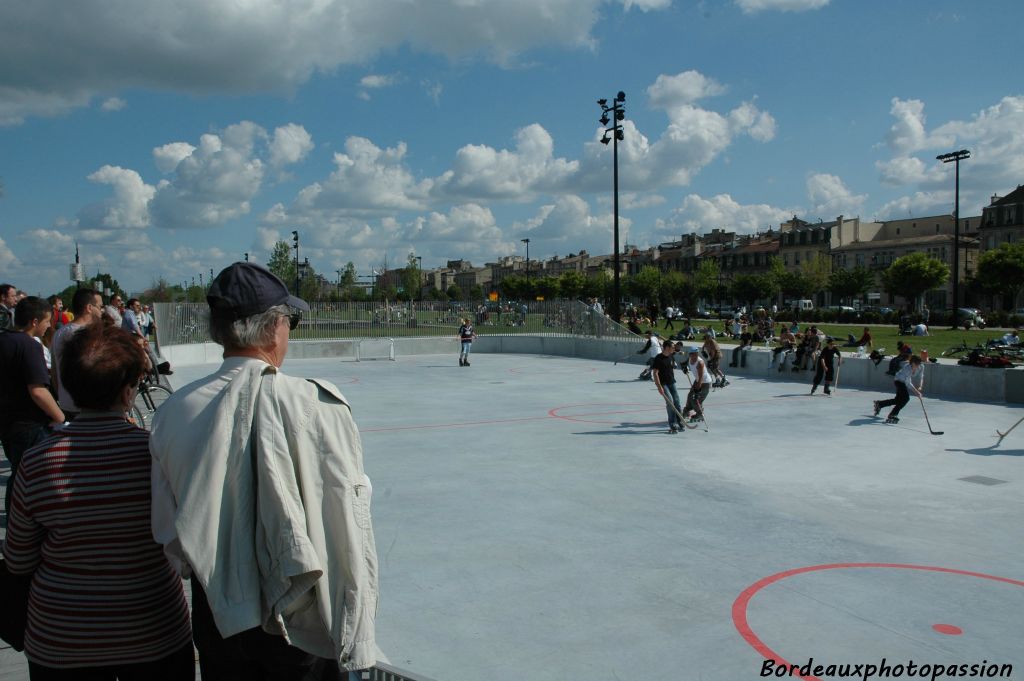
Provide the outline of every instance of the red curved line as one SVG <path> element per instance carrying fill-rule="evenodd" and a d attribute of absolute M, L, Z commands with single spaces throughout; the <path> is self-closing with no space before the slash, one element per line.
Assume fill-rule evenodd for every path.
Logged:
<path fill-rule="evenodd" d="M 752 630 L 747 619 L 747 608 L 752 598 L 765 587 L 792 576 L 812 572 L 833 569 L 864 568 L 878 568 L 905 569 L 936 572 L 975 577 L 1024 587 L 1024 581 L 969 571 L 931 566 L 885 563 L 835 563 L 797 568 L 777 573 L 761 579 L 745 589 L 736 599 L 732 607 L 732 619 L 737 630 L 741 637 L 764 657 L 775 662 L 777 666 L 791 664 L 766 645 Z M 809 681 L 821 681 L 817 676 L 798 676 Z"/>

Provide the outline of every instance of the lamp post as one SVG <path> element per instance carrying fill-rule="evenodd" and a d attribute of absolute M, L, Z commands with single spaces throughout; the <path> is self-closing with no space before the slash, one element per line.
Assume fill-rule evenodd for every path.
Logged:
<path fill-rule="evenodd" d="M 626 94 L 620 90 L 609 106 L 607 99 L 596 100 L 602 111 L 602 116 L 599 120 L 605 128 L 601 143 L 607 145 L 611 140 L 613 147 L 613 230 L 614 250 L 613 265 L 614 269 L 613 280 L 613 298 L 609 310 L 612 320 L 618 322 L 620 318 L 620 265 L 619 222 L 618 171 L 618 163 L 617 142 L 623 139 L 623 126 L 619 123 L 625 119 L 624 103 Z"/>
<path fill-rule="evenodd" d="M 965 149 L 940 155 L 935 158 L 945 163 L 953 162 L 955 167 L 955 189 L 954 222 L 953 268 L 952 330 L 958 328 L 959 304 L 959 197 L 959 162 L 970 157 L 970 152 Z"/>
<path fill-rule="evenodd" d="M 526 250 L 526 277 L 529 282 L 530 276 L 530 267 L 529 250 L 530 238 L 524 238 L 520 241 L 525 244 Z"/>
<path fill-rule="evenodd" d="M 423 284 L 422 273 L 423 273 L 422 262 L 422 256 L 416 256 L 418 264 L 417 281 L 418 290 L 417 290 L 415 299 L 422 299 Z"/>
<path fill-rule="evenodd" d="M 296 229 L 292 231 L 293 241 L 293 247 L 295 251 L 295 296 L 300 297 L 299 265 L 299 235 Z"/>

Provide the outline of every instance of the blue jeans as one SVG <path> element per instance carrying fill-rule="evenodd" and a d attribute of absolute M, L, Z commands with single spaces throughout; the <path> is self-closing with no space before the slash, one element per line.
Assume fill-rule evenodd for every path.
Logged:
<path fill-rule="evenodd" d="M 471 349 L 472 343 L 471 341 L 462 341 L 461 346 L 461 354 L 464 355 L 468 358 Z"/>
<path fill-rule="evenodd" d="M 680 399 L 674 382 L 668 384 L 662 384 L 662 386 L 668 393 L 675 407 L 675 410 L 666 403 L 666 407 L 669 427 L 674 427 L 683 428 L 682 422 L 676 411 L 681 411 Z"/>

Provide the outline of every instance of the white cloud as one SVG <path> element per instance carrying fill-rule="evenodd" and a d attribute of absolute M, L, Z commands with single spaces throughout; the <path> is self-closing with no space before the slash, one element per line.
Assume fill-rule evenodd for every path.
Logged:
<path fill-rule="evenodd" d="M 399 143 L 396 147 L 383 149 L 364 137 L 351 137 L 346 140 L 344 153 L 336 153 L 334 157 L 335 170 L 325 182 L 311 184 L 300 191 L 292 211 L 302 214 L 320 213 L 361 214 L 386 211 L 420 210 L 426 207 L 425 198 L 432 185 L 430 180 L 417 181 L 403 161 L 407 151 L 405 143 Z"/>
<path fill-rule="evenodd" d="M 378 89 L 392 86 L 397 83 L 399 77 L 395 74 L 384 75 L 378 74 L 371 74 L 360 79 L 360 86 L 367 89 Z"/>
<path fill-rule="evenodd" d="M 765 204 L 741 204 L 728 194 L 720 194 L 707 198 L 694 194 L 689 194 L 668 220 L 658 222 L 656 226 L 659 233 L 677 238 L 680 234 L 693 232 L 702 233 L 717 228 L 736 231 L 742 233 L 754 233 L 775 226 L 796 214 L 798 210 L 791 208 L 781 208 Z"/>
<path fill-rule="evenodd" d="M 125 100 L 118 97 L 112 97 L 105 100 L 101 105 L 101 110 L 106 112 L 119 111 L 123 109 L 127 106 L 127 102 Z"/>
<path fill-rule="evenodd" d="M 910 196 L 905 196 L 888 202 L 881 207 L 873 218 L 880 220 L 904 219 L 909 217 L 948 214 L 952 213 L 953 191 L 916 192 Z M 961 214 L 967 216 L 966 212 Z"/>
<path fill-rule="evenodd" d="M 411 0 L 399 3 L 370 0 L 321 0 L 315 3 L 211 3 L 206 0 L 183 0 L 173 3 L 135 3 L 130 6 L 131 21 L 125 21 L 126 4 L 96 0 L 36 0 L 30 3 L 5 3 L 0 10 L 0 63 L 20 65 L 0 75 L 0 124 L 19 124 L 26 116 L 57 115 L 86 104 L 101 93 L 129 87 L 202 94 L 217 93 L 288 92 L 316 73 L 366 63 L 382 53 L 405 47 L 414 52 L 437 54 L 453 59 L 479 54 L 499 64 L 513 64 L 519 54 L 538 48 L 585 49 L 595 44 L 591 34 L 606 0 L 483 2 L 460 0 Z M 623 0 L 622 6 L 646 11 L 667 7 L 669 0 Z"/>
<path fill-rule="evenodd" d="M 849 190 L 838 176 L 824 173 L 816 173 L 809 176 L 806 182 L 807 192 L 811 205 L 810 213 L 824 220 L 829 220 L 839 215 L 852 216 L 859 216 L 867 199 L 867 195 L 855 195 Z"/>
<path fill-rule="evenodd" d="M 94 204 L 84 207 L 79 213 L 79 225 L 84 228 L 121 229 L 126 228 L 144 228 L 150 224 L 148 204 L 155 194 L 155 187 L 146 184 L 136 171 L 114 166 L 105 165 L 87 177 L 91 181 L 112 186 L 114 191 L 113 197 L 99 204 Z"/>
<path fill-rule="evenodd" d="M 899 186 L 917 186 L 918 192 L 892 200 L 880 208 L 880 214 L 907 217 L 907 211 L 952 212 L 953 165 L 940 163 L 934 157 L 937 152 L 968 149 L 972 156 L 961 162 L 961 214 L 977 215 L 993 193 L 1015 187 L 1024 175 L 1024 96 L 1009 96 L 964 120 L 949 121 L 931 130 L 927 129 L 923 103 L 919 101 L 894 99 L 891 113 L 896 119 L 888 138 L 890 146 L 896 154 L 893 158 L 876 162 L 882 182 Z"/>
<path fill-rule="evenodd" d="M 667 109 L 692 104 L 701 99 L 720 95 L 726 92 L 726 87 L 694 70 L 689 70 L 673 76 L 659 75 L 654 83 L 646 89 L 652 107 Z"/>
<path fill-rule="evenodd" d="M 819 9 L 829 4 L 830 0 L 736 0 L 736 4 L 746 13 L 755 13 L 761 11 L 780 11 L 795 12 L 813 10 Z"/>
<path fill-rule="evenodd" d="M 227 127 L 220 136 L 211 133 L 202 135 L 198 148 L 178 163 L 173 179 L 159 182 L 149 207 L 152 224 L 157 227 L 174 228 L 193 228 L 216 227 L 250 212 L 250 202 L 260 188 L 263 178 L 263 162 L 254 156 L 256 139 L 265 136 L 263 129 L 249 122 L 243 122 Z"/>
<path fill-rule="evenodd" d="M 312 137 L 303 126 L 293 123 L 276 128 L 270 146 L 270 164 L 277 168 L 296 163 L 304 159 L 314 147 Z"/>
<path fill-rule="evenodd" d="M 180 162 L 191 155 L 196 149 L 193 145 L 183 142 L 176 142 L 163 145 L 154 149 L 153 152 L 154 162 L 160 172 L 165 173 L 169 173 L 175 170 Z"/>
<path fill-rule="evenodd" d="M 554 142 L 549 133 L 539 124 L 532 124 L 516 132 L 516 150 L 499 150 L 483 145 L 467 145 L 458 150 L 452 169 L 439 177 L 431 194 L 435 197 L 458 197 L 474 199 L 506 199 L 519 200 L 529 198 L 539 193 L 557 192 L 578 169 L 578 163 L 554 157 Z"/>

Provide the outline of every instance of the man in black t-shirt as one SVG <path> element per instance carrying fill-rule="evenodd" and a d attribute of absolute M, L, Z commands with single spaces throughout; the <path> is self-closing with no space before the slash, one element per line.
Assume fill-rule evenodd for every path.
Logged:
<path fill-rule="evenodd" d="M 824 377 L 824 394 L 828 395 L 831 393 L 830 384 L 834 379 L 835 371 L 835 361 L 841 361 L 840 352 L 836 347 L 834 338 L 828 338 L 826 347 L 819 355 L 816 365 L 816 372 L 811 391 L 812 396 Z"/>
<path fill-rule="evenodd" d="M 9 509 L 14 480 L 22 454 L 28 449 L 44 439 L 52 432 L 51 427 L 65 424 L 64 416 L 49 390 L 50 373 L 46 366 L 41 343 L 37 340 L 46 332 L 51 322 L 51 309 L 49 303 L 41 298 L 30 296 L 19 301 L 15 308 L 15 330 L 0 334 L 0 435 L 5 455 L 11 463 L 11 473 L 8 479 L 5 501 L 5 511 Z"/>
<path fill-rule="evenodd" d="M 673 356 L 675 352 L 675 347 L 672 342 L 666 341 L 662 346 L 661 353 L 654 357 L 652 365 L 652 375 L 659 392 L 665 400 L 668 418 L 669 433 L 676 433 L 684 429 L 680 416 L 681 406 L 675 383 L 674 372 L 675 362 Z"/>

